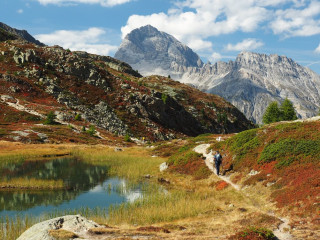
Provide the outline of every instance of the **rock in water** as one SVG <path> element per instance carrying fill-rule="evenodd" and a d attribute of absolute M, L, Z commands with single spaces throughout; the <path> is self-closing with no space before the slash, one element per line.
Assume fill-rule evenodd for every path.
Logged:
<path fill-rule="evenodd" d="M 52 219 L 36 224 L 24 232 L 17 240 L 55 240 L 55 238 L 49 235 L 49 230 L 56 230 L 61 229 L 73 232 L 79 236 L 86 234 L 88 230 L 92 228 L 101 227 L 100 225 L 79 215 L 68 215 Z"/>

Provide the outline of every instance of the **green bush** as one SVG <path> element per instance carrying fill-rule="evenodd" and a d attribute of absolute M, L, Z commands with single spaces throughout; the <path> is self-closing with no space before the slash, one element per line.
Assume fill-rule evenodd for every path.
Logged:
<path fill-rule="evenodd" d="M 55 120 L 56 116 L 53 111 L 51 111 L 46 115 L 46 119 L 44 120 L 44 124 L 49 125 L 51 125 L 56 124 Z"/>
<path fill-rule="evenodd" d="M 262 152 L 258 161 L 258 162 L 262 163 L 267 162 L 271 162 L 277 160 L 279 160 L 278 167 L 289 165 L 295 160 L 304 159 L 302 158 L 310 156 L 314 157 L 318 156 L 320 151 L 320 140 L 307 140 L 303 139 L 299 140 L 293 139 L 282 139 L 276 143 L 272 143 L 266 146 Z M 285 161 L 288 157 L 292 157 L 287 160 Z"/>
<path fill-rule="evenodd" d="M 161 98 L 164 104 L 166 104 L 168 97 L 169 96 L 164 93 L 162 93 Z"/>
<path fill-rule="evenodd" d="M 124 141 L 128 142 L 132 142 L 131 138 L 130 138 L 129 134 L 126 134 L 124 137 Z"/>
<path fill-rule="evenodd" d="M 90 136 L 94 136 L 96 132 L 95 127 L 94 125 L 90 125 L 88 130 L 86 131 Z"/>
<path fill-rule="evenodd" d="M 258 147 L 260 143 L 260 141 L 257 134 L 258 129 L 253 129 L 245 131 L 244 131 L 231 138 L 226 141 L 227 146 L 229 146 L 232 152 L 236 154 L 238 159 L 240 159 L 246 155 L 249 151 L 254 149 Z"/>
<path fill-rule="evenodd" d="M 74 117 L 75 121 L 81 121 L 82 119 L 81 115 L 80 114 L 76 114 L 75 119 Z"/>

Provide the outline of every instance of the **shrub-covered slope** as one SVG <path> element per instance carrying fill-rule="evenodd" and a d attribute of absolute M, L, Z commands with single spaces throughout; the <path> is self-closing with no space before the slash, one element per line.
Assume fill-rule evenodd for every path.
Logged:
<path fill-rule="evenodd" d="M 226 155 L 224 158 L 224 169 L 232 167 L 238 174 L 233 181 L 240 181 L 245 185 L 254 185 L 259 182 L 271 190 L 271 196 L 279 208 L 295 217 L 306 219 L 308 221 L 316 223 L 318 220 L 320 208 L 319 202 L 320 194 L 320 118 L 318 117 L 308 121 L 282 122 L 265 126 L 261 128 L 242 132 L 230 138 L 226 142 L 217 143 L 212 146 L 215 149 L 220 149 Z"/>
<path fill-rule="evenodd" d="M 57 46 L 49 47 L 42 47 L 22 41 L 15 40 L 0 43 L 0 65 L 1 125 L 2 139 L 22 139 L 21 132 L 15 137 L 16 131 L 30 130 L 29 124 L 39 124 L 50 111 L 54 111 L 62 124 L 69 125 L 64 130 L 74 136 L 72 141 L 78 142 L 77 134 L 81 134 L 81 129 L 88 129 L 91 124 L 101 131 L 120 136 L 127 135 L 152 140 L 170 139 L 181 136 L 194 136 L 208 132 L 213 133 L 236 132 L 254 127 L 235 107 L 216 95 L 206 94 L 168 78 L 159 76 L 143 77 L 127 64 L 109 57 L 90 54 L 83 52 L 72 52 Z M 41 134 L 41 126 L 31 126 L 31 130 Z"/>

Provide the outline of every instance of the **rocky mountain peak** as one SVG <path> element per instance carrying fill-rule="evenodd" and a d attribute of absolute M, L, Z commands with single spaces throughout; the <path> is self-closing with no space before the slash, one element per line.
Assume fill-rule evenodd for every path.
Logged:
<path fill-rule="evenodd" d="M 180 42 L 172 36 L 164 32 L 162 32 L 150 25 L 146 25 L 132 31 L 126 36 L 115 55 L 115 59 L 124 60 L 143 74 L 156 73 L 165 75 L 173 69 L 181 71 L 177 69 L 185 69 L 189 67 L 200 67 L 204 65 L 199 56 L 188 47 Z"/>
<path fill-rule="evenodd" d="M 234 61 L 203 64 L 198 55 L 189 48 L 167 33 L 161 32 L 151 26 L 146 26 L 130 32 L 116 54 L 117 59 L 127 62 L 140 71 L 143 75 L 160 74 L 165 76 L 170 74 L 172 78 L 198 88 L 205 92 L 213 93 L 222 96 L 238 108 L 250 119 L 257 123 L 262 123 L 262 116 L 268 104 L 272 101 L 276 101 L 280 102 L 287 98 L 293 102 L 299 117 L 306 118 L 316 115 L 320 106 L 320 76 L 309 69 L 300 65 L 290 58 L 276 54 L 266 55 L 268 54 L 249 52 L 245 51 L 240 53 Z"/>

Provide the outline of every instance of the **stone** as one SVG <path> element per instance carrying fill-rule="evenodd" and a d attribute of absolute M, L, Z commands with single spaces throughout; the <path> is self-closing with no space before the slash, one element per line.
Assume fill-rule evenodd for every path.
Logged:
<path fill-rule="evenodd" d="M 90 228 L 103 227 L 98 224 L 79 215 L 68 215 L 66 216 L 59 217 L 52 219 L 48 220 L 34 225 L 23 233 L 17 240 L 55 240 L 55 238 L 49 235 L 48 230 L 54 230 L 63 229 L 74 233 L 80 236 L 86 234 Z"/>
<path fill-rule="evenodd" d="M 162 172 L 168 169 L 168 165 L 165 161 L 164 163 L 160 164 L 159 168 L 160 172 Z"/>
<path fill-rule="evenodd" d="M 116 147 L 114 150 L 116 152 L 120 152 L 124 150 L 121 148 Z"/>
<path fill-rule="evenodd" d="M 252 176 L 259 174 L 259 173 L 261 173 L 255 170 L 251 170 L 249 174 L 247 175 Z"/>

